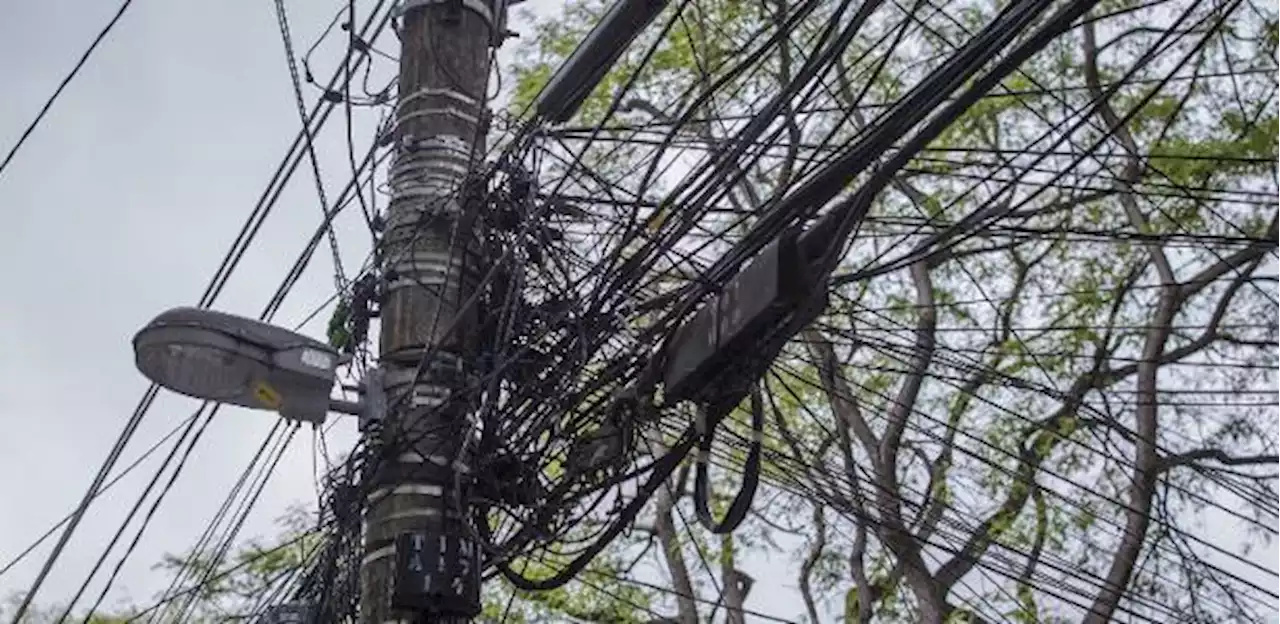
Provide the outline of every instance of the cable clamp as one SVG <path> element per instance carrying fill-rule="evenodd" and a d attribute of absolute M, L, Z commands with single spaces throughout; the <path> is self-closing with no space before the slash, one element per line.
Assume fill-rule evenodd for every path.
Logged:
<path fill-rule="evenodd" d="M 451 5 L 461 4 L 462 7 L 475 13 L 483 19 L 492 31 L 495 27 L 495 22 L 493 12 L 489 6 L 482 0 L 427 0 L 402 0 L 395 11 L 398 18 L 413 9 L 436 4 Z"/>

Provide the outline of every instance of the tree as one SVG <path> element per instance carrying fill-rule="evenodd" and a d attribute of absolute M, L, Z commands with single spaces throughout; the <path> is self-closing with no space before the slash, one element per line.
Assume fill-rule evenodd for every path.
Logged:
<path fill-rule="evenodd" d="M 788 506 L 813 508 L 799 584 L 809 618 L 820 619 L 818 603 L 843 588 L 846 619 L 1105 620 L 1122 613 L 1161 619 L 1255 621 L 1261 607 L 1257 579 L 1222 570 L 1237 546 L 1212 543 L 1192 530 L 1218 514 L 1245 528 L 1244 547 L 1269 543 L 1274 534 L 1275 473 L 1260 469 L 1274 464 L 1275 318 L 1276 161 L 1275 10 L 1267 7 L 1186 2 L 1154 12 L 1124 1 L 1103 3 L 954 122 L 880 192 L 844 264 L 832 306 L 774 368 L 769 382 L 778 406 L 770 496 L 793 497 Z M 582 196 L 600 197 L 591 183 L 638 198 L 639 216 L 616 216 L 660 228 L 669 217 L 665 196 L 708 153 L 715 155 L 798 69 L 825 25 L 850 19 L 843 4 L 820 1 L 785 44 L 772 46 L 753 70 L 728 77 L 743 55 L 732 50 L 765 39 L 798 5 L 701 2 L 677 18 L 673 9 L 632 46 L 567 128 L 552 132 L 584 166 L 553 160 L 541 174 Z M 905 6 L 888 7 L 855 36 L 808 101 L 789 102 L 755 164 L 738 171 L 744 181 L 722 197 L 729 212 L 762 208 L 830 154 L 822 149 L 849 140 L 883 110 L 996 15 L 1004 4 L 971 2 L 949 8 L 916 4 L 926 15 L 904 20 Z M 577 2 L 539 28 L 532 53 L 520 56 L 513 110 L 517 115 L 602 11 L 603 2 Z M 984 212 L 1001 215 L 968 239 L 880 274 L 866 272 L 930 236 Z M 663 548 L 673 588 L 693 586 L 680 547 Z M 742 231 L 710 216 L 698 222 L 704 236 L 730 245 Z M 654 178 L 638 175 L 649 163 L 684 158 L 684 170 Z M 684 600 L 681 621 L 692 621 L 693 600 Z M 654 500 L 660 524 L 669 496 Z"/>
<path fill-rule="evenodd" d="M 46 607 L 37 606 L 28 609 L 21 619 L 18 624 L 52 624 L 58 621 L 65 607 L 61 605 L 51 605 Z M 83 616 L 76 617 L 88 624 L 123 624 L 130 620 L 131 611 L 126 609 L 114 614 L 96 614 L 83 621 Z M 12 617 L 22 602 L 23 594 L 15 593 L 6 598 L 0 606 L 0 619 L 10 623 Z"/>

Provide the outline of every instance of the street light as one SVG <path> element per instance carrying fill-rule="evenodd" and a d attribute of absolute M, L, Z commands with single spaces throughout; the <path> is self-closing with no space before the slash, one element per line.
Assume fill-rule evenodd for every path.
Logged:
<path fill-rule="evenodd" d="M 163 387 L 194 398 L 256 409 L 273 410 L 290 419 L 322 424 L 329 410 L 359 414 L 360 405 L 329 399 L 341 356 L 328 345 L 292 331 L 255 320 L 205 309 L 181 307 L 163 312 L 138 332 L 133 340 L 137 368 L 148 378 Z"/>

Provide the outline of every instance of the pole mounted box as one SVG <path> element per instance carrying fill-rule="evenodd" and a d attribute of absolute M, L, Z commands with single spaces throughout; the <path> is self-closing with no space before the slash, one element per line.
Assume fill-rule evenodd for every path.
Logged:
<path fill-rule="evenodd" d="M 434 532 L 411 532 L 399 534 L 395 542 L 395 564 L 392 592 L 392 608 L 442 616 L 476 617 L 481 611 L 480 582 L 481 569 L 478 545 L 468 538 L 453 534 Z"/>
<path fill-rule="evenodd" d="M 706 398 L 710 382 L 735 365 L 735 360 L 752 355 L 757 345 L 774 329 L 802 306 L 817 291 L 793 233 L 786 233 L 766 246 L 758 256 L 732 278 L 719 293 L 704 305 L 691 320 L 679 329 L 669 348 L 664 377 L 666 401 Z"/>

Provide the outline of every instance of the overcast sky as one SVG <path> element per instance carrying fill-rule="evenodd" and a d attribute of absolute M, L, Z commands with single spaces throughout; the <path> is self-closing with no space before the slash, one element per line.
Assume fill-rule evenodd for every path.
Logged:
<path fill-rule="evenodd" d="M 165 307 L 195 303 L 299 127 L 272 4 L 266 0 L 138 0 L 107 39 L 0 180 L 0 203 L 5 243 L 0 246 L 0 325 L 8 335 L 0 345 L 0 412 L 5 422 L 0 448 L 0 566 L 74 508 L 147 385 L 133 367 L 129 342 L 136 329 Z M 149 568 L 165 552 L 181 551 L 192 545 L 273 424 L 269 415 L 226 409 L 208 430 L 120 577 L 111 601 L 131 599 L 144 603 L 164 585 Z M 10 4 L 0 27 L 0 83 L 0 148 L 7 150 L 118 5 L 114 2 L 44 0 Z M 311 176 L 302 168 L 215 307 L 248 315 L 259 313 L 315 226 L 319 213 Z M 40 603 L 65 599 L 74 592 L 154 470 L 144 466 L 95 505 L 41 593 Z M 300 432 L 245 528 L 244 536 L 273 534 L 272 520 L 290 503 L 314 500 L 310 432 Z M 196 403 L 163 392 L 125 455 L 122 466 L 189 416 Z M 281 322 L 295 322 L 332 293 L 332 272 L 324 248 L 277 318 Z M 291 25 L 300 51 L 314 41 L 341 2 L 289 2 Z M 336 117 L 319 147 L 329 186 L 341 184 L 346 151 Z M 368 249 L 353 210 L 341 225 L 343 253 L 352 272 Z M 0 579 L 0 595 L 26 588 L 51 543 Z M 797 615 L 800 604 L 758 585 L 750 607 L 773 602 L 779 614 Z M 334 452 L 349 445 L 353 428 L 342 422 L 329 439 Z M 319 80 L 333 69 L 334 47 L 314 69 Z M 308 329 L 323 337 L 323 317 Z"/>
<path fill-rule="evenodd" d="M 1 282 L 11 290 L 0 299 L 0 323 L 12 336 L 0 350 L 0 409 L 8 425 L 0 443 L 5 505 L 0 515 L 0 553 L 14 554 L 74 507 L 147 385 L 132 367 L 129 340 L 136 329 L 165 307 L 195 303 L 298 127 L 271 2 L 256 0 L 213 2 L 141 0 L 134 5 L 0 180 L 0 200 L 8 234 L 0 256 Z M 116 7 L 115 2 L 56 0 L 13 4 L 0 26 L 5 96 L 0 99 L 0 144 L 8 148 Z M 163 552 L 181 550 L 191 545 L 271 425 L 269 416 L 228 410 L 210 428 L 120 579 L 131 596 L 143 600 L 159 589 L 148 569 Z M 304 186 L 295 184 L 266 226 L 217 307 L 257 315 L 320 212 Z M 65 597 L 78 585 L 149 475 L 144 469 L 96 505 L 43 592 L 42 601 Z M 300 436 L 245 531 L 264 534 L 282 506 L 311 492 L 309 436 Z M 190 414 L 194 402 L 162 394 L 125 457 L 131 458 Z M 280 318 L 298 318 L 298 310 L 323 298 L 328 268 L 308 274 Z M 329 16 L 311 9 L 337 3 L 296 3 L 295 30 L 309 41 Z M 26 587 L 41 556 L 0 579 L 5 592 Z"/>

